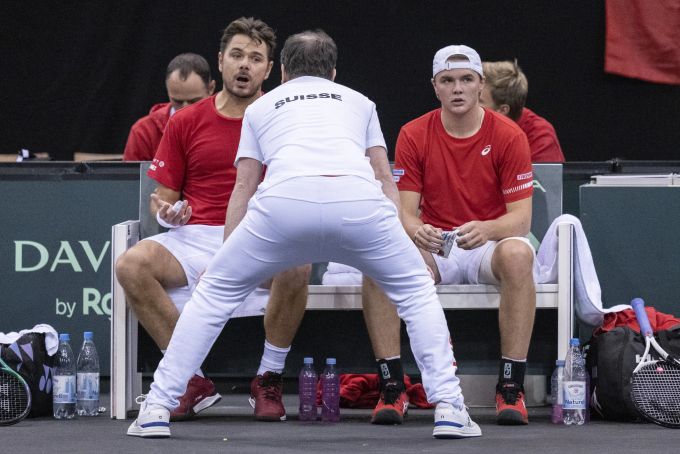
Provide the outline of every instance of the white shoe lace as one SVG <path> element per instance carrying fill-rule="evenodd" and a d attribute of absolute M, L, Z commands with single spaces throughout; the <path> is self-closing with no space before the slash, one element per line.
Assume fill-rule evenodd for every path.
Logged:
<path fill-rule="evenodd" d="M 139 405 L 141 405 L 146 401 L 148 394 L 141 394 L 135 398 L 135 402 Z"/>

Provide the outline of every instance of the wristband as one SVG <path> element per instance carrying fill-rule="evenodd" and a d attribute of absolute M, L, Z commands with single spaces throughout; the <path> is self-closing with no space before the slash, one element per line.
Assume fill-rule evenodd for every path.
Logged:
<path fill-rule="evenodd" d="M 170 224 L 160 217 L 160 212 L 158 211 L 157 210 L 156 219 L 159 225 L 165 228 L 171 229 L 176 228 L 181 226 L 179 225 Z"/>

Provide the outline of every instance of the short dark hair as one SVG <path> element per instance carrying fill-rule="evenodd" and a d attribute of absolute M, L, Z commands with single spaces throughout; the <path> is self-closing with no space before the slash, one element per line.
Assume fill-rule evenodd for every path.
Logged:
<path fill-rule="evenodd" d="M 301 76 L 315 76 L 328 79 L 332 79 L 337 60 L 337 47 L 333 39 L 322 30 L 318 29 L 313 31 L 309 30 L 290 36 L 286 41 L 281 52 L 281 62 L 290 79 Z"/>
<path fill-rule="evenodd" d="M 222 37 L 220 41 L 220 52 L 223 52 L 233 37 L 238 34 L 246 35 L 252 40 L 259 44 L 263 43 L 267 46 L 268 50 L 267 56 L 269 61 L 273 61 L 274 57 L 274 51 L 276 47 L 276 36 L 275 31 L 264 22 L 258 19 L 251 17 L 242 17 L 233 21 L 224 29 Z"/>
<path fill-rule="evenodd" d="M 203 81 L 207 88 L 212 80 L 211 76 L 210 67 L 207 61 L 200 55 L 192 53 L 185 53 L 175 56 L 168 65 L 166 72 L 166 82 L 174 71 L 179 71 L 179 78 L 185 82 L 192 72 L 195 72 Z"/>

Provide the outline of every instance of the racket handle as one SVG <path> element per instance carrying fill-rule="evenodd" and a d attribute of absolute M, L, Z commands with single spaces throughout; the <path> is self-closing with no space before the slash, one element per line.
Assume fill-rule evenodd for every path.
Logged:
<path fill-rule="evenodd" d="M 645 304 L 643 299 L 639 298 L 636 298 L 631 301 L 631 304 L 638 320 L 640 327 L 640 331 L 643 336 L 653 336 L 653 332 L 647 315 L 644 306 Z"/>

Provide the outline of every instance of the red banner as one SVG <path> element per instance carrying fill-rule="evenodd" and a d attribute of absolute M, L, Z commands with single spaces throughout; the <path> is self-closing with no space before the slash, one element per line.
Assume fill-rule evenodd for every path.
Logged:
<path fill-rule="evenodd" d="M 659 83 L 680 85 L 680 0 L 606 0 L 606 35 L 605 72 L 638 79 Z"/>

